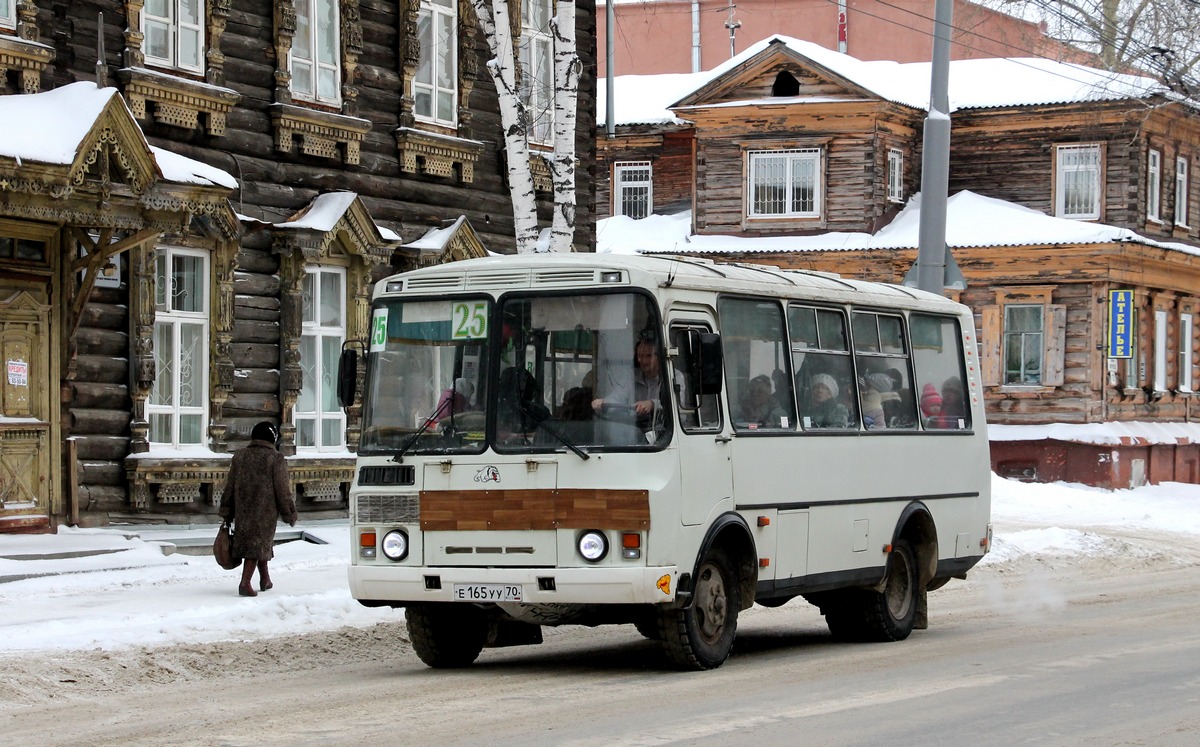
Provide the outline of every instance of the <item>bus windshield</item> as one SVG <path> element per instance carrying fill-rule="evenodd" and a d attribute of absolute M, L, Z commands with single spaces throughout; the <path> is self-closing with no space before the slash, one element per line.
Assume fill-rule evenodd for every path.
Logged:
<path fill-rule="evenodd" d="M 648 295 L 620 292 L 564 296 L 509 294 L 497 305 L 485 297 L 426 300 L 384 299 L 373 308 L 360 453 L 480 453 L 489 443 L 502 452 L 573 450 L 581 454 L 593 448 L 639 449 L 663 447 L 670 439 L 669 397 L 657 313 Z"/>
<path fill-rule="evenodd" d="M 453 451 L 478 452 L 484 447 L 485 418 L 481 409 L 487 394 L 486 379 L 491 301 L 484 298 L 462 298 L 447 300 L 386 300 L 373 308 L 360 453 L 380 452 Z"/>

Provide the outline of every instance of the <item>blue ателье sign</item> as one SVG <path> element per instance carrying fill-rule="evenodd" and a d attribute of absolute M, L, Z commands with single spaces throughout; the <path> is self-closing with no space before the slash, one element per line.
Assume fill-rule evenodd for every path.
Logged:
<path fill-rule="evenodd" d="M 1132 358 L 1133 354 L 1134 331 L 1133 320 L 1133 290 L 1110 290 L 1108 333 L 1108 358 Z"/>

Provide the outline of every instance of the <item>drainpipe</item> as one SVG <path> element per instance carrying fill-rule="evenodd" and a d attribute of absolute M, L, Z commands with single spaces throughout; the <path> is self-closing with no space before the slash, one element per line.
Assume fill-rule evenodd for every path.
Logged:
<path fill-rule="evenodd" d="M 691 0 L 692 29 L 692 72 L 695 73 L 701 72 L 701 48 L 700 25 L 700 9 L 699 0 Z"/>

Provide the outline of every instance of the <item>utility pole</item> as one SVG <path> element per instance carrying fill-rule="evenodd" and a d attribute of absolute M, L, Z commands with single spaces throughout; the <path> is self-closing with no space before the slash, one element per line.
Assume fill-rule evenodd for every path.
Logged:
<path fill-rule="evenodd" d="M 736 55 L 735 46 L 735 42 L 736 30 L 742 26 L 741 21 L 734 21 L 734 12 L 736 5 L 730 0 L 728 8 L 729 12 L 729 17 L 724 26 L 729 29 L 730 41 L 730 59 Z"/>
<path fill-rule="evenodd" d="M 905 285 L 940 294 L 948 287 L 965 289 L 965 282 L 952 257 L 946 242 L 946 225 L 950 136 L 951 127 L 948 98 L 948 80 L 953 0 L 936 0 L 929 111 L 924 123 L 921 181 L 921 197 L 917 261 L 904 280 Z"/>
<path fill-rule="evenodd" d="M 606 0 L 606 134 L 606 138 L 611 139 L 615 137 L 615 123 L 614 84 L 615 64 L 614 60 L 615 46 L 615 15 L 614 6 L 615 0 Z"/>

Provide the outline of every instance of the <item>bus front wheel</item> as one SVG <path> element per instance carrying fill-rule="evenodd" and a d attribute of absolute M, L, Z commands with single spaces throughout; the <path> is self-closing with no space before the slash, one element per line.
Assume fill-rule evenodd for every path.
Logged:
<path fill-rule="evenodd" d="M 475 606 L 467 604 L 446 603 L 442 604 L 416 604 L 408 606 L 405 611 L 406 623 L 410 641 L 418 657 L 427 665 L 434 668 L 460 668 L 472 664 L 479 655 L 485 643 L 488 629 L 487 622 L 481 610 Z"/>
<path fill-rule="evenodd" d="M 687 608 L 662 611 L 659 618 L 660 640 L 665 651 L 675 664 L 685 669 L 704 670 L 717 668 L 726 660 L 731 650 L 736 633 L 738 613 L 740 608 L 737 577 L 732 564 L 725 552 L 720 549 L 713 549 L 707 554 L 696 575 L 691 603 Z"/>
<path fill-rule="evenodd" d="M 917 614 L 919 593 L 916 557 L 910 545 L 906 540 L 901 539 L 896 541 L 887 559 L 886 577 L 881 591 L 854 589 L 843 591 L 830 603 L 825 615 L 827 624 L 834 636 L 841 640 L 883 642 L 905 640 L 914 628 Z"/>

